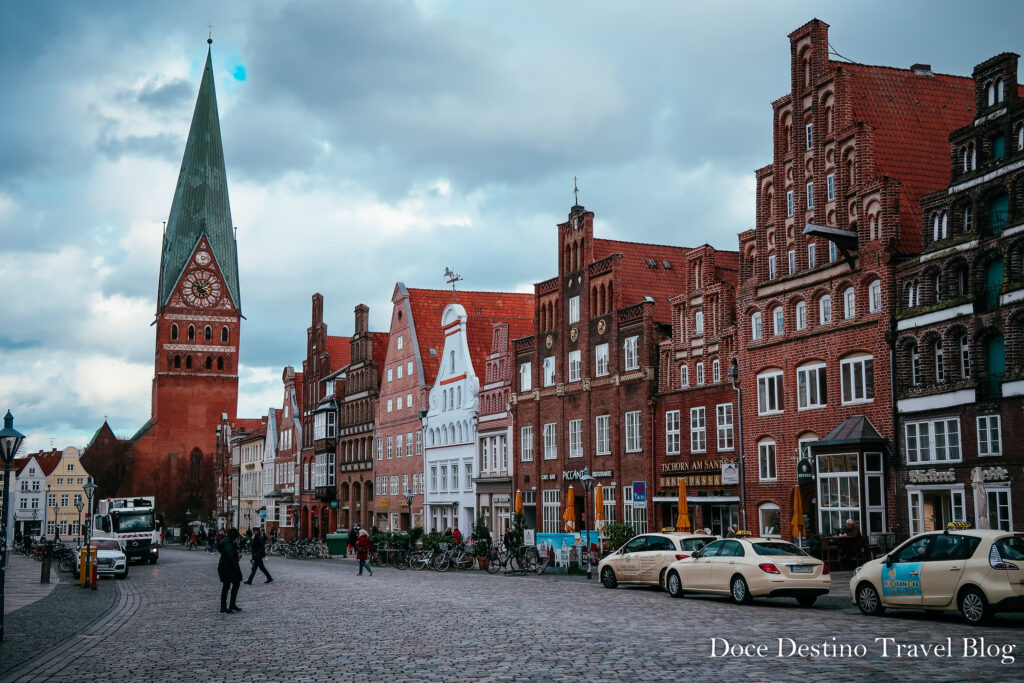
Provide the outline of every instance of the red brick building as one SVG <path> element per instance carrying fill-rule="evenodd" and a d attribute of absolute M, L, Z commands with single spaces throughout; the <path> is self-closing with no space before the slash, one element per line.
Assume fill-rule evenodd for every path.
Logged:
<path fill-rule="evenodd" d="M 949 521 L 970 521 L 976 525 L 1011 530 L 1024 528 L 1024 460 L 1014 445 L 1024 440 L 1024 335 L 1024 100 L 1017 82 L 1018 54 L 1001 53 L 973 69 L 973 111 L 960 112 L 958 129 L 951 133 L 947 150 L 948 187 L 924 197 L 918 230 L 924 247 L 921 255 L 908 260 L 897 269 L 895 363 L 900 445 L 897 498 L 900 528 L 912 533 L 944 528 Z M 976 468 L 981 479 L 982 494 L 971 484 Z"/>
<path fill-rule="evenodd" d="M 724 535 L 728 526 L 740 529 L 736 394 L 727 372 L 735 352 L 738 253 L 719 250 L 706 245 L 689 251 L 685 259 L 685 280 L 680 293 L 670 299 L 672 328 L 671 336 L 659 345 L 657 413 L 654 437 L 654 476 L 652 484 L 655 505 L 652 528 L 674 527 L 678 516 L 678 486 L 681 478 L 687 485 L 688 511 L 692 528 L 710 528 L 715 534 Z"/>
<path fill-rule="evenodd" d="M 685 289 L 688 248 L 595 239 L 593 231 L 594 213 L 577 204 L 571 208 L 567 221 L 557 226 L 557 276 L 535 285 L 535 335 L 514 340 L 517 379 L 511 401 L 515 431 L 515 488 L 522 491 L 527 526 L 542 532 L 561 532 L 568 487 L 576 486 L 578 530 L 587 507 L 593 519 L 593 501 L 584 506 L 582 488 L 576 481 L 587 469 L 604 488 L 605 518 L 607 522 L 629 522 L 638 531 L 647 531 L 653 508 L 652 495 L 633 503 L 633 482 L 639 482 L 649 491 L 655 483 L 654 464 L 655 397 L 658 387 L 659 345 L 670 336 L 672 308 L 669 299 Z"/>
<path fill-rule="evenodd" d="M 754 532 L 789 537 L 799 454 L 808 456 L 812 476 L 800 488 L 810 532 L 837 533 L 847 519 L 855 519 L 869 535 L 895 530 L 897 523 L 893 483 L 894 413 L 890 360 L 894 267 L 901 256 L 921 251 L 920 197 L 948 184 L 948 134 L 974 110 L 974 88 L 970 79 L 934 74 L 926 64 L 903 69 L 830 61 L 827 25 L 815 19 L 790 34 L 791 91 L 773 103 L 773 163 L 756 171 L 757 197 L 756 228 L 740 234 L 740 290 L 738 308 L 738 372 L 742 395 L 742 443 L 746 478 L 745 525 Z"/>
<path fill-rule="evenodd" d="M 373 454 L 374 420 L 389 337 L 387 333 L 370 332 L 368 328 L 369 307 L 360 303 L 354 310 L 355 320 L 354 333 L 350 341 L 350 363 L 345 369 L 345 391 L 339 395 L 339 441 L 337 451 L 337 498 L 339 506 L 338 526 L 347 530 L 354 521 L 365 521 L 355 512 L 372 509 L 373 495 Z"/>
<path fill-rule="evenodd" d="M 237 405 L 241 307 L 236 244 L 231 216 L 211 60 L 208 52 L 176 189 L 163 238 L 156 315 L 155 373 L 150 420 L 133 436 L 132 480 L 118 495 L 155 495 L 159 509 L 171 520 L 184 520 L 186 510 L 211 510 L 214 505 L 214 462 L 217 446 L 215 429 L 224 413 L 233 420 Z"/>
<path fill-rule="evenodd" d="M 269 465 L 274 471 L 270 474 L 274 489 L 266 495 L 267 503 L 266 527 L 268 534 L 275 529 L 283 540 L 295 539 L 297 503 L 297 486 L 302 437 L 302 373 L 295 373 L 291 366 L 286 366 L 282 372 L 283 392 L 282 408 L 277 411 L 277 442 L 273 460 Z"/>

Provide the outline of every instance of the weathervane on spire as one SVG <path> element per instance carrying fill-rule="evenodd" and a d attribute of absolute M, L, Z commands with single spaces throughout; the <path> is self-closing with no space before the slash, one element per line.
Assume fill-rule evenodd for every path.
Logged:
<path fill-rule="evenodd" d="M 447 283 L 451 285 L 453 296 L 453 303 L 456 302 L 455 283 L 464 279 L 459 275 L 446 266 L 444 275 Z"/>
<path fill-rule="evenodd" d="M 578 196 L 579 190 L 577 184 L 577 178 L 574 174 L 574 205 L 579 205 L 578 200 Z"/>
<path fill-rule="evenodd" d="M 208 44 L 212 44 L 212 27 L 213 29 L 212 23 L 208 23 Z"/>

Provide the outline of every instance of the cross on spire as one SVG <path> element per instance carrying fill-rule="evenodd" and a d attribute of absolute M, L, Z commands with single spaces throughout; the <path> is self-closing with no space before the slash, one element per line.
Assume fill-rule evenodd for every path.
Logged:
<path fill-rule="evenodd" d="M 208 44 L 212 44 L 212 27 L 213 29 L 212 23 L 208 23 Z"/>

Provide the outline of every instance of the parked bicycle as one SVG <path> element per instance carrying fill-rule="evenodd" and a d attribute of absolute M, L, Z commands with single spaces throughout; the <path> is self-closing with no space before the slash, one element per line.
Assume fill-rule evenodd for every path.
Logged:
<path fill-rule="evenodd" d="M 548 557 L 541 558 L 535 547 L 523 545 L 516 548 L 510 549 L 501 544 L 495 547 L 491 554 L 488 569 L 489 574 L 497 574 L 500 570 L 507 574 L 514 574 L 521 575 L 529 573 L 543 574 L 548 565 Z"/>

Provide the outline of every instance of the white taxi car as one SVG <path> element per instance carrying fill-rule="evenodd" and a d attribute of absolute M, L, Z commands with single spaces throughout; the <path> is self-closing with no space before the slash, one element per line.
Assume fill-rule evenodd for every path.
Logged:
<path fill-rule="evenodd" d="M 664 586 L 665 569 L 673 562 L 687 557 L 692 553 L 699 550 L 717 538 L 709 535 L 675 532 L 641 534 L 627 542 L 618 550 L 605 557 L 598 565 L 598 575 L 603 585 L 610 589 L 614 588 L 620 583 L 635 583 Z"/>
<path fill-rule="evenodd" d="M 118 578 L 127 578 L 129 571 L 127 557 L 122 551 L 118 542 L 113 539 L 92 539 L 90 545 L 96 549 L 97 561 L 97 575 L 113 575 Z M 76 553 L 76 574 L 78 573 L 81 555 Z"/>
<path fill-rule="evenodd" d="M 804 608 L 813 605 L 818 596 L 827 594 L 831 587 L 831 578 L 828 566 L 791 543 L 780 540 L 747 536 L 718 540 L 686 558 L 672 563 L 667 570 L 665 585 L 670 595 L 675 598 L 683 597 L 685 593 L 708 593 L 728 595 L 737 603 L 747 603 L 754 597 L 794 597 Z"/>
<path fill-rule="evenodd" d="M 868 562 L 857 569 L 849 585 L 853 601 L 865 615 L 881 615 L 886 608 L 958 611 L 964 620 L 972 624 L 985 623 L 995 612 L 1024 610 L 1024 534 L 995 530 L 968 529 L 964 523 L 952 523 L 952 529 L 915 536 L 883 557 Z"/>

